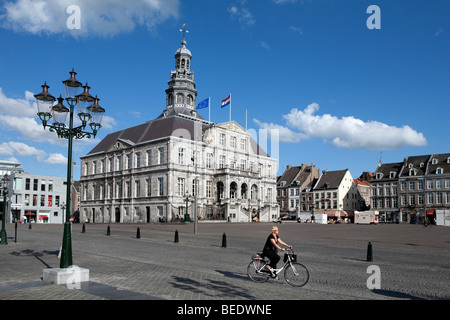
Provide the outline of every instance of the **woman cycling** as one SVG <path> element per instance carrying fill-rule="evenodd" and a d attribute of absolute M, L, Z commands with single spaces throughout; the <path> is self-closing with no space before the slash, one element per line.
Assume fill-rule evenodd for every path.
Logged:
<path fill-rule="evenodd" d="M 279 244 L 290 248 L 290 246 L 281 240 L 278 234 L 279 232 L 278 227 L 272 226 L 271 233 L 268 237 L 264 246 L 263 254 L 270 259 L 270 263 L 268 267 L 272 277 L 275 278 L 276 274 L 274 270 L 276 267 L 281 257 L 277 254 L 277 249 L 280 250 L 285 251 L 285 249 L 280 247 Z"/>

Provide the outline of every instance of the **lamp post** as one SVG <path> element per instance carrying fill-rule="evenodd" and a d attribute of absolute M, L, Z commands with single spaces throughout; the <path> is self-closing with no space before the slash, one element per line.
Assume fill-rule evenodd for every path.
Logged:
<path fill-rule="evenodd" d="M 5 227 L 5 222 L 7 214 L 6 215 L 7 205 L 8 183 L 10 181 L 7 174 L 5 174 L 2 180 L 3 184 L 3 207 L 2 226 L 0 236 L 1 238 L 0 245 L 7 245 L 7 235 Z"/>
<path fill-rule="evenodd" d="M 43 124 L 44 128 L 48 127 L 50 132 L 56 132 L 59 138 L 68 139 L 68 144 L 67 186 L 66 197 L 66 216 L 64 226 L 64 232 L 61 253 L 60 268 L 67 268 L 72 266 L 72 252 L 70 216 L 72 164 L 72 148 L 73 138 L 78 139 L 95 137 L 101 126 L 102 117 L 105 111 L 98 103 L 99 99 L 92 96 L 89 92 L 90 87 L 86 84 L 84 87 L 76 78 L 76 72 L 72 69 L 69 79 L 63 81 L 66 93 L 66 100 L 70 108 L 65 107 L 63 103 L 64 99 L 60 96 L 57 103 L 54 105 L 56 99 L 48 92 L 49 86 L 45 83 L 42 85 L 43 91 L 35 96 L 38 108 L 38 115 Z M 73 127 L 73 117 L 75 106 L 78 106 L 78 116 L 82 122 L 81 126 Z M 85 132 L 88 122 L 92 132 Z M 66 118 L 69 113 L 69 124 L 67 128 L 66 124 Z M 49 120 L 53 118 L 53 124 L 49 124 Z"/>

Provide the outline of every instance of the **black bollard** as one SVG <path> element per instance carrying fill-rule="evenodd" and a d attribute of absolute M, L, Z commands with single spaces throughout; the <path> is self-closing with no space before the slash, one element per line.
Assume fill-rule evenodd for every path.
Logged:
<path fill-rule="evenodd" d="M 227 246 L 226 234 L 224 233 L 222 237 L 222 248 L 226 248 Z"/>
<path fill-rule="evenodd" d="M 32 226 L 30 221 L 29 224 L 29 229 L 32 229 Z"/>
<path fill-rule="evenodd" d="M 367 254 L 367 262 L 372 262 L 373 260 L 372 246 L 371 242 L 368 243 Z"/>
<path fill-rule="evenodd" d="M 175 234 L 174 242 L 177 243 L 179 242 L 178 229 L 177 231 L 176 229 Z"/>
<path fill-rule="evenodd" d="M 82 229 L 82 233 L 85 233 L 86 232 L 85 228 L 85 224 L 83 222 Z"/>
<path fill-rule="evenodd" d="M 17 243 L 17 222 L 15 222 L 15 243 Z"/>
<path fill-rule="evenodd" d="M 107 236 L 110 236 L 111 232 L 110 234 L 110 227 L 108 224 L 107 231 Z"/>
<path fill-rule="evenodd" d="M 139 239 L 140 239 L 140 228 L 138 227 L 137 229 L 136 238 Z"/>

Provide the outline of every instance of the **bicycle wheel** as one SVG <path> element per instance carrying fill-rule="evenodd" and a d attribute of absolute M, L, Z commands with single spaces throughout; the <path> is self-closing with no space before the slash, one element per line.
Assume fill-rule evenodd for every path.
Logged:
<path fill-rule="evenodd" d="M 306 267 L 303 265 L 299 263 L 295 262 L 291 262 L 286 268 L 284 273 L 285 279 L 289 284 L 295 287 L 301 287 L 305 285 L 309 280 L 309 273 Z"/>
<path fill-rule="evenodd" d="M 269 274 L 259 270 L 262 270 L 266 268 L 266 263 L 263 261 L 251 261 L 248 266 L 247 269 L 247 273 L 250 279 L 255 282 L 264 282 L 268 280 Z"/>

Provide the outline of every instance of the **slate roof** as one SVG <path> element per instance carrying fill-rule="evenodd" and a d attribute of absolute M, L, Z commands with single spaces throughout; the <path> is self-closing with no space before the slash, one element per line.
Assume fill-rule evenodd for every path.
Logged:
<path fill-rule="evenodd" d="M 375 182 L 381 180 L 389 180 L 398 179 L 400 173 L 403 166 L 403 162 L 399 162 L 397 163 L 389 163 L 381 164 L 377 169 L 374 174 L 374 178 L 370 182 Z M 381 179 L 377 179 L 379 173 L 383 174 L 382 175 Z M 391 172 L 395 172 L 395 176 L 391 176 Z"/>
<path fill-rule="evenodd" d="M 314 187 L 314 190 L 335 189 L 338 188 L 344 176 L 348 170 L 347 168 L 346 170 L 328 171 L 324 171 L 318 181 Z"/>
<path fill-rule="evenodd" d="M 419 156 L 410 156 L 404 159 L 403 168 L 400 174 L 400 176 L 409 176 L 409 170 L 412 169 L 416 170 L 415 176 L 421 176 L 426 174 L 427 164 L 430 158 L 430 155 L 423 155 Z"/>
<path fill-rule="evenodd" d="M 202 126 L 202 131 L 215 125 L 204 121 L 200 115 L 192 118 L 191 110 L 186 108 L 180 108 L 186 110 L 176 110 L 168 116 L 164 117 L 164 113 L 157 118 L 153 120 L 140 125 L 115 132 L 108 135 L 87 154 L 87 156 L 99 153 L 107 152 L 118 140 L 126 142 L 129 145 L 135 145 L 150 142 L 156 140 L 175 136 L 198 141 L 202 141 L 202 136 L 194 137 L 194 129 L 196 125 Z M 267 153 L 250 137 L 250 144 L 255 154 L 268 157 Z"/>
<path fill-rule="evenodd" d="M 431 155 L 430 161 L 428 165 L 428 174 L 436 174 L 436 172 L 437 168 L 441 168 L 443 169 L 443 173 L 446 174 L 450 173 L 450 153 L 445 153 L 447 154 L 439 154 Z M 433 165 L 433 159 L 437 159 L 437 163 Z"/>

